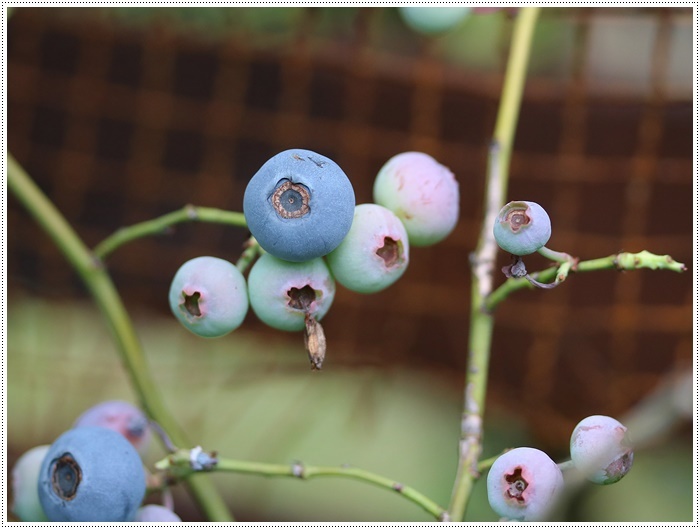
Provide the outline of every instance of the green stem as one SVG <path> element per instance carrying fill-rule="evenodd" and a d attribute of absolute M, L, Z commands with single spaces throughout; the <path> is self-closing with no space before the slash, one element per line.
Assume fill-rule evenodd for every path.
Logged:
<path fill-rule="evenodd" d="M 246 243 L 245 248 L 241 255 L 237 261 L 236 266 L 241 273 L 244 273 L 251 264 L 256 257 L 263 251 L 262 249 L 254 237 L 250 237 Z"/>
<path fill-rule="evenodd" d="M 670 255 L 656 255 L 644 250 L 637 253 L 623 252 L 605 257 L 578 262 L 572 270 L 577 273 L 610 270 L 630 271 L 644 268 L 656 270 L 664 269 L 681 273 L 687 269 L 685 265 L 676 261 Z M 484 303 L 484 308 L 487 312 L 491 312 L 513 292 L 526 288 L 533 288 L 526 278 L 509 278 L 488 296 Z M 530 275 L 541 282 L 556 280 L 558 274 L 561 274 L 561 267 L 554 266 Z"/>
<path fill-rule="evenodd" d="M 129 316 L 115 287 L 99 259 L 89 251 L 65 218 L 36 185 L 9 152 L 7 158 L 7 182 L 9 188 L 55 243 L 84 282 L 103 314 L 113 335 L 123 362 L 142 407 L 168 434 L 177 445 L 186 446 L 191 444 L 166 408 L 148 367 L 140 344 Z M 187 482 L 191 492 L 205 512 L 212 520 L 228 521 L 232 518 L 226 506 L 210 480 L 199 479 Z"/>
<path fill-rule="evenodd" d="M 563 263 L 574 260 L 572 256 L 564 252 L 560 252 L 552 250 L 544 246 L 543 246 L 536 252 L 544 257 L 551 260 L 556 262 Z"/>
<path fill-rule="evenodd" d="M 164 234 L 171 226 L 180 223 L 197 221 L 224 224 L 240 227 L 246 227 L 246 222 L 243 214 L 214 208 L 186 205 L 181 209 L 153 219 L 120 229 L 97 245 L 94 250 L 94 255 L 102 260 L 119 247 L 133 240 L 147 236 Z"/>
<path fill-rule="evenodd" d="M 492 228 L 495 219 L 506 198 L 508 183 L 508 170 L 526 75 L 532 40 L 539 12 L 539 7 L 526 7 L 521 9 L 516 20 L 508 60 L 489 161 L 489 173 L 486 180 L 484 221 L 477 248 L 472 257 L 472 287 L 470 321 L 469 352 L 466 376 L 465 399 L 459 448 L 459 460 L 456 477 L 449 506 L 449 519 L 454 522 L 462 522 L 475 480 L 480 476 L 478 461 L 482 450 L 483 418 L 490 352 L 494 322 L 493 317 L 482 309 L 485 300 L 492 290 L 494 267 L 498 248 L 493 237 Z"/>
<path fill-rule="evenodd" d="M 444 521 L 447 514 L 446 510 L 429 498 L 415 489 L 396 481 L 366 470 L 345 466 L 338 467 L 324 466 L 312 466 L 296 463 L 289 465 L 255 462 L 221 458 L 217 458 L 216 463 L 209 471 L 227 472 L 272 477 L 292 477 L 304 480 L 322 477 L 334 477 L 355 479 L 399 494 L 420 507 L 433 516 L 436 520 Z M 167 471 L 177 477 L 187 476 L 200 471 L 192 470 L 191 461 L 191 452 L 187 450 L 181 450 L 154 464 L 157 469 Z"/>

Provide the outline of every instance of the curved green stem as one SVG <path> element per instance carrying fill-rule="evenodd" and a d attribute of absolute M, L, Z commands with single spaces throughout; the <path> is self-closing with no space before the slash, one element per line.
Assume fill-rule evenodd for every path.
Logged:
<path fill-rule="evenodd" d="M 544 257 L 558 263 L 563 263 L 574 260 L 572 256 L 564 252 L 560 252 L 556 251 L 550 249 L 543 245 L 537 252 Z"/>
<path fill-rule="evenodd" d="M 192 205 L 187 205 L 180 209 L 162 216 L 127 227 L 121 228 L 98 244 L 94 250 L 94 255 L 102 260 L 119 247 L 133 240 L 143 237 L 163 234 L 172 226 L 179 223 L 196 221 L 231 225 L 241 227 L 247 226 L 243 213 L 227 211 L 215 208 L 199 207 Z"/>
<path fill-rule="evenodd" d="M 143 409 L 165 430 L 175 443 L 184 446 L 190 445 L 185 434 L 167 410 L 146 362 L 141 346 L 128 313 L 114 285 L 99 259 L 92 254 L 53 203 L 47 198 L 9 152 L 7 158 L 7 182 L 9 188 L 55 243 L 81 278 L 101 310 L 113 335 L 124 365 Z M 208 516 L 213 520 L 228 521 L 232 519 L 225 504 L 211 482 L 205 478 L 187 482 L 192 494 Z"/>
<path fill-rule="evenodd" d="M 221 458 L 216 458 L 216 462 L 207 472 L 215 471 L 236 473 L 272 477 L 292 477 L 304 480 L 322 477 L 334 477 L 355 479 L 399 494 L 420 507 L 430 514 L 438 521 L 446 521 L 447 511 L 435 502 L 415 489 L 396 481 L 363 469 L 346 466 L 335 467 L 327 466 L 310 466 L 297 462 L 290 465 L 255 462 Z M 192 469 L 191 450 L 180 450 L 155 464 L 156 468 L 170 473 L 179 478 L 203 471 Z"/>
<path fill-rule="evenodd" d="M 637 253 L 623 252 L 605 257 L 578 262 L 572 270 L 577 273 L 610 270 L 630 271 L 645 268 L 656 270 L 663 269 L 681 273 L 687 269 L 685 265 L 676 261 L 670 255 L 656 255 L 645 250 Z M 491 312 L 513 292 L 526 288 L 533 288 L 527 278 L 510 278 L 488 295 L 484 303 L 484 310 Z M 556 281 L 561 273 L 561 267 L 554 266 L 530 275 L 541 282 Z"/>
<path fill-rule="evenodd" d="M 449 507 L 450 520 L 461 523 L 476 479 L 480 476 L 478 461 L 482 451 L 483 418 L 491 344 L 494 324 L 493 317 L 482 309 L 486 297 L 491 293 L 496 256 L 498 248 L 493 236 L 492 227 L 495 219 L 506 198 L 508 181 L 508 170 L 526 75 L 532 40 L 539 12 L 539 7 L 526 7 L 521 9 L 516 19 L 489 161 L 489 173 L 486 180 L 484 221 L 477 249 L 472 256 L 472 289 L 470 318 L 469 355 L 467 365 L 464 407 L 459 448 L 459 462 Z"/>

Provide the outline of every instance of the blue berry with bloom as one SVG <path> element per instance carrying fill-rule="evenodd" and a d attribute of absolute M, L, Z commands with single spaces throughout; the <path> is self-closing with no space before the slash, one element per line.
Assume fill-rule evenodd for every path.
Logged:
<path fill-rule="evenodd" d="M 41 504 L 48 519 L 53 522 L 131 522 L 143 500 L 146 489 L 146 475 L 139 455 L 131 444 L 120 433 L 107 428 L 90 426 L 72 429 L 59 436 L 51 446 L 43 460 L 38 479 L 38 493 Z"/>
<path fill-rule="evenodd" d="M 304 149 L 292 149 L 281 152 L 265 162 L 249 182 L 244 193 L 243 210 L 248 228 L 262 248 L 277 258 L 294 262 L 302 262 L 326 255 L 339 245 L 351 227 L 355 204 L 355 195 L 351 182 L 341 168 L 332 160 L 320 154 Z"/>

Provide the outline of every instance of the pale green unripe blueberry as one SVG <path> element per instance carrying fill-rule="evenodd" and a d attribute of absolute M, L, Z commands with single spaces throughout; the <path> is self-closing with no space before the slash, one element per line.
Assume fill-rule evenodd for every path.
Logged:
<path fill-rule="evenodd" d="M 40 469 L 44 458 L 50 447 L 49 445 L 42 445 L 33 448 L 24 453 L 16 462 L 12 470 L 12 479 L 13 503 L 11 509 L 21 522 L 44 522 L 49 521 L 40 503 L 37 486 Z"/>
<path fill-rule="evenodd" d="M 457 26 L 464 19 L 469 15 L 471 8 L 467 6 L 447 6 L 433 7 L 411 6 L 400 6 L 398 10 L 407 25 L 418 32 L 426 34 L 436 34 L 448 31 Z"/>
<path fill-rule="evenodd" d="M 332 305 L 336 289 L 335 282 L 325 261 L 321 257 L 303 262 L 292 262 L 279 259 L 266 252 L 255 262 L 250 271 L 248 278 L 248 289 L 251 307 L 258 318 L 269 326 L 285 331 L 298 331 L 305 328 L 305 315 L 308 314 L 319 322 Z"/>
<path fill-rule="evenodd" d="M 200 336 L 210 338 L 223 336 L 240 326 L 248 310 L 248 297 L 245 279 L 240 271 L 231 263 L 223 259 L 209 256 L 202 256 L 190 260 L 183 264 L 174 276 L 169 293 L 169 301 L 172 312 L 185 328 Z"/>
<path fill-rule="evenodd" d="M 532 254 L 544 246 L 551 236 L 551 221 L 546 211 L 537 203 L 526 201 L 511 201 L 501 209 L 495 221 L 493 231 L 497 244 L 504 250 L 514 255 L 520 256 Z"/>
<path fill-rule="evenodd" d="M 575 467 L 585 475 L 588 480 L 598 484 L 611 484 L 617 482 L 630 471 L 633 461 L 633 449 L 627 433 L 627 428 L 614 418 L 595 414 L 580 421 L 573 431 L 570 442 L 571 457 Z"/>
<path fill-rule="evenodd" d="M 489 471 L 487 478 L 487 491 L 489 503 L 494 511 L 501 516 L 512 520 L 529 522 L 534 521 L 546 521 L 564 488 L 563 474 L 557 464 L 543 451 L 528 447 L 519 447 L 505 453 L 496 459 Z"/>
<path fill-rule="evenodd" d="M 326 257 L 329 266 L 336 280 L 348 289 L 362 293 L 371 293 L 379 291 L 394 283 L 404 273 L 409 261 L 409 245 L 406 230 L 399 218 L 386 208 L 376 204 L 362 204 L 356 206 L 352 225 L 348 234 L 340 245 Z"/>
<path fill-rule="evenodd" d="M 410 244 L 414 246 L 429 246 L 446 238 L 454 230 L 459 218 L 459 185 L 453 173 L 427 154 L 419 152 L 406 152 L 397 155 L 388 160 L 378 173 L 373 186 L 374 202 L 391 210 L 403 222 L 408 235 Z"/>

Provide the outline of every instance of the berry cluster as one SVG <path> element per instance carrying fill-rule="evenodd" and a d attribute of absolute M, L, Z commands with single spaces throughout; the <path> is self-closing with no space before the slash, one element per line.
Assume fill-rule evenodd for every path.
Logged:
<path fill-rule="evenodd" d="M 291 149 L 280 153 L 265 162 L 248 183 L 243 200 L 243 211 L 248 228 L 261 254 L 251 267 L 246 280 L 241 270 L 228 261 L 210 256 L 197 257 L 183 264 L 172 281 L 169 296 L 171 310 L 187 329 L 203 337 L 221 337 L 241 325 L 249 307 L 261 321 L 274 328 L 287 331 L 305 330 L 307 348 L 314 368 L 321 368 L 325 338 L 319 323 L 333 303 L 337 282 L 348 289 L 360 293 L 374 293 L 391 286 L 404 272 L 409 262 L 409 245 L 424 246 L 435 244 L 446 237 L 455 228 L 459 214 L 459 192 L 457 180 L 449 170 L 424 153 L 406 152 L 393 157 L 379 171 L 373 188 L 374 203 L 356 205 L 353 186 L 341 168 L 327 157 L 305 149 Z"/>
<path fill-rule="evenodd" d="M 500 516 L 509 520 L 522 521 L 544 521 L 549 518 L 564 488 L 564 476 L 560 467 L 545 453 L 535 448 L 519 447 L 508 451 L 496 459 L 490 469 L 487 478 L 488 501 L 494 511 Z M 627 435 L 627 429 L 615 419 L 606 416 L 596 415 L 585 418 L 574 428 L 570 443 L 571 462 L 576 471 L 592 482 L 598 484 L 610 484 L 619 481 L 630 470 L 633 459 L 633 451 Z"/>
<path fill-rule="evenodd" d="M 24 453 L 17 461 L 12 471 L 13 512 L 22 522 L 123 522 L 146 521 L 177 521 L 181 520 L 170 510 L 156 505 L 142 506 L 146 490 L 146 475 L 140 454 L 145 453 L 151 438 L 148 420 L 141 410 L 124 401 L 105 401 L 89 409 L 76 420 L 71 429 L 63 433 L 50 445 L 40 445 Z"/>

